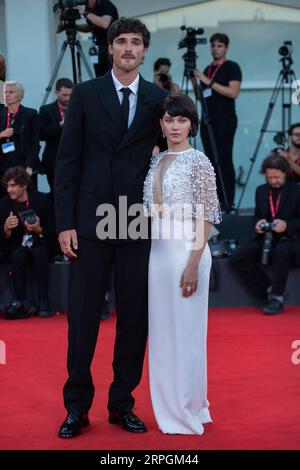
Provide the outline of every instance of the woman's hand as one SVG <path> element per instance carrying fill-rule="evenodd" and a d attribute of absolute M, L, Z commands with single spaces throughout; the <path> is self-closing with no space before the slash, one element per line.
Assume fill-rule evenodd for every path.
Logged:
<path fill-rule="evenodd" d="M 188 265 L 183 272 L 180 281 L 180 288 L 182 288 L 182 293 L 183 297 L 189 297 L 195 293 L 198 287 L 198 265 Z"/>

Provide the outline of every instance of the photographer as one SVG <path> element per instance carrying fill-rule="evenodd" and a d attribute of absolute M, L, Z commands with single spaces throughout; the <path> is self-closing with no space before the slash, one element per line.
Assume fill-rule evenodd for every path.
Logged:
<path fill-rule="evenodd" d="M 2 180 L 8 194 L 0 200 L 0 234 L 1 242 L 5 242 L 10 255 L 12 267 L 12 277 L 15 293 L 15 299 L 7 310 L 6 315 L 8 319 L 29 317 L 35 310 L 26 299 L 26 267 L 31 259 L 33 262 L 33 270 L 34 278 L 37 284 L 40 301 L 38 311 L 38 317 L 47 317 L 51 315 L 48 297 L 49 268 L 47 242 L 48 238 L 54 231 L 54 220 L 48 196 L 39 192 L 29 192 L 30 177 L 22 167 L 17 167 L 7 170 Z"/>
<path fill-rule="evenodd" d="M 107 35 L 107 30 L 112 23 L 118 19 L 118 12 L 113 3 L 108 0 L 87 0 L 87 9 L 84 13 L 79 6 L 79 10 L 86 19 L 87 23 L 86 25 L 77 25 L 76 27 L 78 31 L 85 32 L 92 32 L 94 40 L 98 47 L 98 64 L 94 64 L 95 73 L 97 77 L 104 75 L 107 71 L 111 69 L 111 64 L 108 52 Z"/>
<path fill-rule="evenodd" d="M 9 81 L 5 83 L 5 95 L 6 107 L 0 108 L 0 179 L 8 168 L 18 166 L 22 166 L 30 176 L 38 167 L 39 163 L 39 152 L 40 148 L 39 141 L 39 125 L 38 114 L 36 110 L 22 106 L 21 103 L 23 99 L 25 90 L 21 83 Z M 0 196 L 6 193 L 0 189 Z"/>
<path fill-rule="evenodd" d="M 66 78 L 62 78 L 58 80 L 57 79 L 55 92 L 57 99 L 55 102 L 42 106 L 39 113 L 40 129 L 40 139 L 46 142 L 45 148 L 43 153 L 40 172 L 46 174 L 51 193 L 53 195 L 54 183 L 54 173 L 56 156 L 64 123 L 65 115 L 70 99 L 73 87 L 74 86 L 72 81 Z"/>
<path fill-rule="evenodd" d="M 288 149 L 282 152 L 281 155 L 286 159 L 290 166 L 294 174 L 296 181 L 299 182 L 300 180 L 300 123 L 296 123 L 290 126 L 289 133 L 289 141 L 290 145 Z"/>
<path fill-rule="evenodd" d="M 240 278 L 254 295 L 266 299 L 266 304 L 261 308 L 264 313 L 270 315 L 278 314 L 284 312 L 283 301 L 283 296 L 292 259 L 296 265 L 300 265 L 300 188 L 293 180 L 292 172 L 288 163 L 283 157 L 277 154 L 272 154 L 263 161 L 261 172 L 265 174 L 266 184 L 258 187 L 256 191 L 255 220 L 255 229 L 256 235 L 250 241 L 243 244 L 234 252 L 229 259 L 232 266 L 238 273 Z M 269 249 L 272 268 L 272 282 L 261 268 L 259 262 L 268 255 Z M 272 237 L 271 248 L 269 241 Z"/>
<path fill-rule="evenodd" d="M 197 70 L 194 71 L 194 76 L 200 80 L 204 98 L 205 98 L 215 138 L 219 156 L 219 161 L 222 172 L 226 194 L 228 201 L 229 207 L 225 209 L 229 209 L 234 205 L 235 185 L 235 173 L 232 153 L 235 133 L 238 125 L 235 107 L 235 100 L 239 95 L 242 76 L 240 67 L 237 63 L 227 59 L 226 55 L 229 47 L 229 38 L 226 34 L 220 33 L 214 33 L 210 39 L 211 47 L 211 52 L 213 60 L 211 64 L 205 68 L 204 72 Z M 214 162 L 207 127 L 202 118 L 201 125 L 201 137 L 206 155 Z M 216 172 L 219 201 L 224 205 L 224 198 L 221 189 L 221 185 L 218 179 L 218 172 Z M 196 88 L 195 93 L 199 92 Z"/>
<path fill-rule="evenodd" d="M 153 83 L 162 88 L 166 89 L 172 93 L 176 93 L 180 91 L 179 84 L 173 83 L 171 74 L 170 73 L 171 61 L 167 58 L 158 58 L 154 64 L 154 70 Z"/>

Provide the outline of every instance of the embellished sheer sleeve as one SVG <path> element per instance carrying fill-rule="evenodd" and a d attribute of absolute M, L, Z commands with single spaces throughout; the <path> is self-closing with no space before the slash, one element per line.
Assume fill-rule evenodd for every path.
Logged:
<path fill-rule="evenodd" d="M 159 153 L 161 154 L 154 155 L 151 159 L 150 167 L 148 173 L 144 182 L 143 193 L 143 213 L 145 217 L 151 217 L 155 214 L 153 209 L 154 205 L 153 200 L 153 190 L 152 192 L 153 179 L 154 171 L 163 153 Z"/>
<path fill-rule="evenodd" d="M 217 194 L 216 179 L 214 169 L 210 161 L 203 153 L 196 151 L 195 156 L 193 160 L 192 179 L 193 212 L 194 217 L 200 218 L 204 216 L 204 220 L 212 224 L 216 224 L 220 223 L 222 218 L 221 214 L 221 210 Z"/>

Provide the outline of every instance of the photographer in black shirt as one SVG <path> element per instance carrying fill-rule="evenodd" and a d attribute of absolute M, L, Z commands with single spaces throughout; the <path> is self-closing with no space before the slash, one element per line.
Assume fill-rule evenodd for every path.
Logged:
<path fill-rule="evenodd" d="M 238 124 L 235 107 L 235 100 L 239 94 L 242 77 L 241 70 L 238 64 L 226 58 L 229 45 L 229 39 L 227 35 L 222 33 L 215 33 L 210 39 L 213 60 L 211 64 L 205 68 L 204 72 L 197 70 L 194 71 L 194 76 L 200 80 L 203 91 L 203 95 L 206 101 L 209 116 L 213 129 L 219 156 L 219 161 L 221 169 L 229 207 L 233 206 L 235 190 L 235 172 L 233 162 L 232 152 L 235 132 Z M 201 127 L 201 137 L 206 155 L 214 162 L 207 127 L 202 118 Z M 216 172 L 217 180 L 218 194 L 221 204 L 225 202 L 218 179 L 218 172 Z"/>
<path fill-rule="evenodd" d="M 263 312 L 268 315 L 278 314 L 284 312 L 283 301 L 283 296 L 291 264 L 300 266 L 300 186 L 294 182 L 291 168 L 283 156 L 273 153 L 263 161 L 261 172 L 265 175 L 266 184 L 259 186 L 256 191 L 256 197 L 254 223 L 255 236 L 251 240 L 240 245 L 237 250 L 233 252 L 229 259 L 230 263 L 238 274 L 239 278 L 254 295 L 266 301 L 262 308 Z M 270 255 L 272 270 L 272 281 L 261 268 L 261 263 L 266 264 L 265 255 Z M 266 235 L 270 241 L 266 246 Z"/>
<path fill-rule="evenodd" d="M 94 64 L 95 73 L 97 77 L 103 75 L 111 68 L 111 64 L 108 52 L 107 35 L 107 30 L 112 23 L 118 19 L 118 11 L 111 1 L 107 0 L 88 0 L 88 9 L 84 12 L 80 9 L 79 10 L 86 19 L 87 23 L 86 25 L 78 25 L 76 30 L 83 32 L 92 32 L 94 40 L 97 45 L 99 50 L 98 55 L 98 64 Z"/>
<path fill-rule="evenodd" d="M 27 189 L 30 184 L 30 176 L 22 167 L 14 167 L 6 171 L 2 181 L 7 191 L 7 195 L 0 200 L 0 238 L 1 244 L 5 244 L 10 257 L 12 268 L 12 277 L 15 293 L 15 299 L 6 311 L 6 319 L 29 317 L 36 309 L 39 317 L 49 317 L 52 313 L 49 306 L 48 295 L 49 268 L 48 257 L 48 240 L 55 230 L 53 213 L 48 195 L 35 191 L 31 192 Z M 39 305 L 37 309 L 30 305 L 26 297 L 26 268 L 31 259 L 33 263 L 33 275 L 37 285 L 39 297 Z"/>

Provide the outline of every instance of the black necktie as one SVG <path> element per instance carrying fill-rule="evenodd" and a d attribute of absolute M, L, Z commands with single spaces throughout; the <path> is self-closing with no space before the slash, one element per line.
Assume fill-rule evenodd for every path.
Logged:
<path fill-rule="evenodd" d="M 131 93 L 131 92 L 130 88 L 126 87 L 127 88 L 123 88 L 120 90 L 123 94 L 123 100 L 121 106 L 123 113 L 126 129 L 128 128 L 129 112 L 130 106 L 129 101 L 129 97 Z"/>

